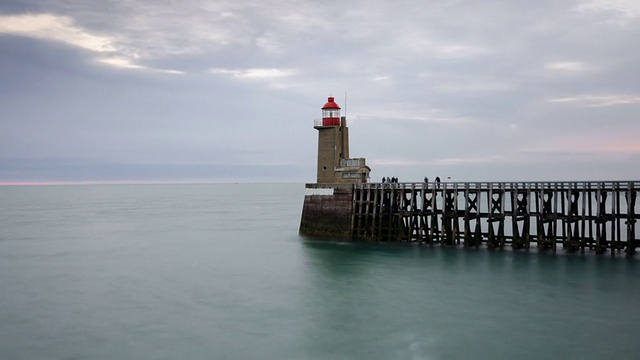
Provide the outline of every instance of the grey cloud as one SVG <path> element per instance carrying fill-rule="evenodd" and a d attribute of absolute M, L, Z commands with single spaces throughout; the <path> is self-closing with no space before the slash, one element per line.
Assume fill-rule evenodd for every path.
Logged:
<path fill-rule="evenodd" d="M 563 166 L 548 162 L 549 175 L 570 176 L 571 160 L 583 161 L 578 151 L 590 146 L 596 153 L 618 148 L 628 150 L 608 153 L 606 157 L 590 156 L 594 175 L 605 169 L 614 176 L 630 173 L 633 135 L 640 132 L 637 123 L 638 103 L 618 104 L 596 108 L 577 101 L 553 102 L 557 99 L 617 96 L 632 98 L 640 95 L 637 39 L 640 34 L 640 23 L 616 3 L 615 12 L 597 10 L 592 1 L 501 2 L 447 1 L 353 2 L 346 6 L 339 2 L 233 2 L 69 1 L 0 4 L 1 13 L 48 13 L 68 17 L 79 30 L 108 39 L 114 50 L 102 53 L 68 44 L 1 33 L 0 73 L 3 80 L 0 84 L 0 156 L 15 158 L 79 158 L 100 163 L 250 165 L 265 164 L 303 169 L 312 181 L 315 167 L 316 133 L 311 126 L 328 94 L 341 99 L 347 90 L 353 154 L 381 164 L 372 173 L 395 171 L 422 179 L 420 167 L 440 169 L 462 176 L 536 176 L 545 172 L 544 155 L 566 151 Z M 482 163 L 442 161 L 443 159 L 506 159 L 492 163 L 492 170 L 480 170 Z M 120 68 L 98 61 L 106 56 L 138 67 Z M 540 147 L 547 151 L 539 156 L 517 156 L 519 152 Z M 419 166 L 396 166 L 385 158 Z M 581 165 L 577 173 L 587 177 L 589 167 Z M 161 70 L 178 70 L 182 75 L 167 74 Z"/>

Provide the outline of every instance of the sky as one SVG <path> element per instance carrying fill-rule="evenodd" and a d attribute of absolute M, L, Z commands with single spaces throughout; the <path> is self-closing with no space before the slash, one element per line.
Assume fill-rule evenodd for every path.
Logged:
<path fill-rule="evenodd" d="M 312 126 L 328 96 L 335 96 L 350 127 L 350 156 L 367 158 L 373 182 L 391 175 L 402 181 L 421 181 L 425 176 L 460 181 L 575 181 L 640 180 L 640 0 L 564 0 L 514 1 L 499 0 L 345 1 L 64 0 L 3 0 L 0 4 L 0 183 L 41 182 L 157 181 L 176 182 L 316 182 L 317 131 Z"/>

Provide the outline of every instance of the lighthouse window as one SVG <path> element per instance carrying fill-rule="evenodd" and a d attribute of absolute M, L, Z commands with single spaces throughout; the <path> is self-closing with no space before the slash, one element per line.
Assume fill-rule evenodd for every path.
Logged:
<path fill-rule="evenodd" d="M 343 173 L 342 176 L 342 178 L 357 178 L 358 176 L 358 174 L 356 173 Z"/>
<path fill-rule="evenodd" d="M 360 164 L 360 159 L 356 158 L 357 159 L 341 159 L 340 164 L 342 166 L 359 166 Z"/>
<path fill-rule="evenodd" d="M 326 171 L 327 169 L 326 165 L 325 167 L 324 165 L 322 168 L 323 171 Z"/>

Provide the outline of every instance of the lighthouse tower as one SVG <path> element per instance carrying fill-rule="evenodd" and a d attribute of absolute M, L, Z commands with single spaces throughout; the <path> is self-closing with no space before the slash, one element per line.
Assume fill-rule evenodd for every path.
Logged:
<path fill-rule="evenodd" d="M 327 101 L 322 108 L 322 119 L 314 121 L 314 128 L 318 130 L 318 150 L 317 173 L 317 183 L 366 183 L 371 170 L 366 164 L 365 158 L 349 158 L 349 137 L 346 117 L 340 117 L 340 106 L 335 102 L 334 97 L 328 97 Z"/>

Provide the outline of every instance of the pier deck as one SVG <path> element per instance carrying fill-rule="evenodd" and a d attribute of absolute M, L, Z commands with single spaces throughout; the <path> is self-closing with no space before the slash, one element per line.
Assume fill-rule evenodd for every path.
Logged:
<path fill-rule="evenodd" d="M 612 256 L 621 251 L 632 254 L 639 245 L 640 237 L 636 224 L 640 216 L 636 211 L 638 181 L 617 181 L 613 182 L 520 182 L 410 183 L 370 183 L 353 185 L 351 217 L 351 236 L 353 240 L 385 242 L 412 242 L 453 246 L 478 247 L 482 245 L 498 248 L 509 246 L 516 249 L 535 246 L 539 249 L 550 249 L 554 251 L 560 246 L 569 251 L 594 251 L 600 254 L 610 252 Z"/>

